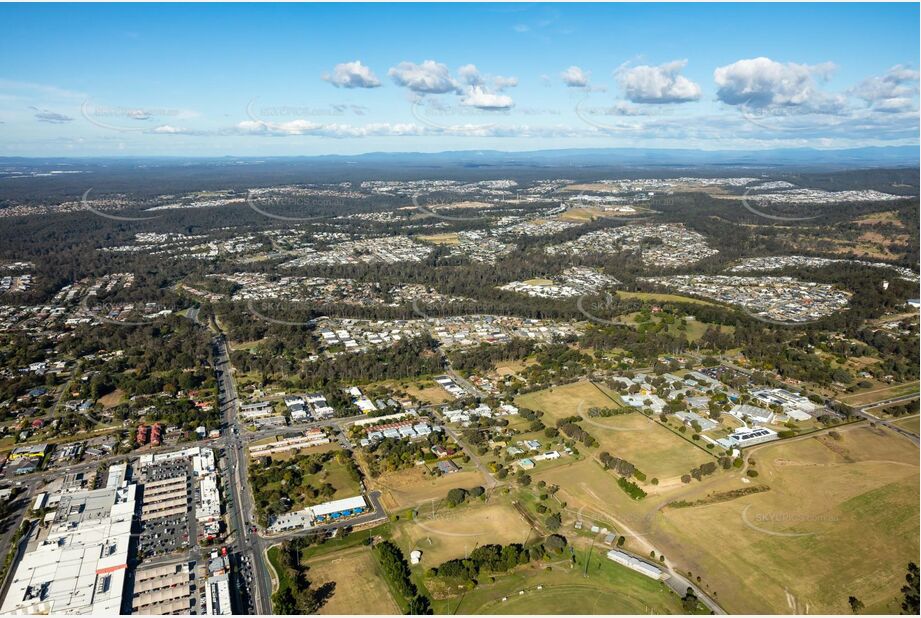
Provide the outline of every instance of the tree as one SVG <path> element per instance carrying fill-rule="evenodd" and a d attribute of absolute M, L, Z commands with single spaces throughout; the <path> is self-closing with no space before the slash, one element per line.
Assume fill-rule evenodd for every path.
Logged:
<path fill-rule="evenodd" d="M 421 595 L 417 595 L 410 600 L 408 606 L 408 615 L 430 615 L 433 613 L 428 597 Z"/>
<path fill-rule="evenodd" d="M 462 488 L 452 488 L 448 493 L 446 499 L 447 504 L 451 507 L 457 506 L 465 501 L 467 497 L 467 491 Z"/>
<path fill-rule="evenodd" d="M 858 614 L 864 607 L 864 603 L 854 596 L 849 596 L 848 601 L 852 614 Z"/>
<path fill-rule="evenodd" d="M 273 594 L 273 608 L 275 613 L 281 615 L 294 615 L 299 614 L 295 597 L 290 588 L 287 587 Z"/>
<path fill-rule="evenodd" d="M 558 552 L 563 550 L 567 544 L 567 540 L 564 536 L 557 534 L 552 534 L 546 538 L 545 544 L 548 549 Z"/>
<path fill-rule="evenodd" d="M 686 593 L 682 598 L 682 604 L 684 608 L 687 613 L 693 613 L 697 608 L 699 601 L 696 595 L 691 587 L 687 587 Z"/>
<path fill-rule="evenodd" d="M 919 615 L 919 566 L 913 562 L 909 562 L 908 571 L 906 575 L 906 585 L 901 588 L 901 592 L 905 595 L 901 606 L 903 614 L 914 615 Z"/>
<path fill-rule="evenodd" d="M 552 531 L 555 531 L 559 529 L 561 525 L 561 518 L 558 513 L 554 513 L 547 517 L 545 521 L 545 524 L 548 529 Z"/>

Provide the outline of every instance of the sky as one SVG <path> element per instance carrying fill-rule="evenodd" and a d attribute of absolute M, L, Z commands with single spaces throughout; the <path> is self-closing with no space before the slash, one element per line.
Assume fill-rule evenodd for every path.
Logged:
<path fill-rule="evenodd" d="M 712 150 L 801 147 L 830 148 L 919 144 L 919 4 L 519 4 L 0 4 L 0 156 L 273 156 L 494 149 L 509 151 L 569 148 L 688 148 Z"/>

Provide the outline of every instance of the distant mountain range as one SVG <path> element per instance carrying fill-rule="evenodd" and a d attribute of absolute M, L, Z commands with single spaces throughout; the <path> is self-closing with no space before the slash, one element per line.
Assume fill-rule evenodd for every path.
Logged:
<path fill-rule="evenodd" d="M 266 162 L 311 162 L 383 165 L 408 165 L 426 167 L 460 166 L 467 167 L 487 166 L 494 167 L 540 166 L 545 167 L 623 166 L 638 167 L 673 166 L 687 167 L 704 166 L 822 166 L 845 167 L 916 166 L 921 162 L 920 146 L 886 146 L 843 149 L 787 148 L 783 149 L 753 150 L 644 149 L 640 148 L 539 150 L 515 152 L 488 150 L 449 151 L 432 153 L 410 152 L 374 152 L 356 155 L 327 155 L 264 157 L 119 157 L 51 158 L 0 157 L 0 166 L 68 166 L 78 162 L 114 165 L 118 162 L 127 164 L 176 165 L 185 162 L 192 165 Z"/>
<path fill-rule="evenodd" d="M 366 180 L 447 180 L 468 181 L 511 178 L 524 183 L 547 178 L 566 178 L 576 181 L 616 178 L 698 176 L 752 176 L 775 178 L 807 174 L 838 174 L 840 186 L 848 186 L 848 174 L 855 170 L 889 170 L 884 188 L 894 184 L 918 185 L 919 147 L 872 147 L 841 150 L 787 149 L 753 151 L 711 151 L 684 149 L 578 149 L 511 152 L 488 150 L 427 153 L 368 153 L 364 154 L 285 157 L 138 157 L 48 158 L 0 157 L 0 200 L 75 199 L 89 187 L 98 192 L 131 192 L 140 196 L 201 190 L 236 189 L 285 184 L 359 182 Z"/>

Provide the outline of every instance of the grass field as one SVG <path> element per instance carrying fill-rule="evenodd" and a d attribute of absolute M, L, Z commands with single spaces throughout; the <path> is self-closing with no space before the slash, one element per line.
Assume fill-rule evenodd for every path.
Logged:
<path fill-rule="evenodd" d="M 473 590 L 464 595 L 432 602 L 437 613 L 478 614 L 514 614 L 529 615 L 552 614 L 683 614 L 680 599 L 663 584 L 609 561 L 598 548 L 592 553 L 587 570 L 585 564 L 588 552 L 584 550 L 577 550 L 575 566 L 566 558 L 554 563 L 550 571 L 543 565 L 534 565 L 519 569 L 510 574 L 497 576 L 495 582 L 484 581 Z"/>
<path fill-rule="evenodd" d="M 600 464 L 591 459 L 585 459 L 544 471 L 537 470 L 532 476 L 535 482 L 543 479 L 548 485 L 553 484 L 560 486 L 555 498 L 568 504 L 563 512 L 564 535 L 567 529 L 571 532 L 571 524 L 581 518 L 586 525 L 598 524 L 598 526 L 620 531 L 614 522 L 636 519 L 643 512 L 645 504 L 650 498 L 638 503 L 630 499 L 628 495 L 618 487 L 616 475 L 603 469 Z"/>
<path fill-rule="evenodd" d="M 453 401 L 454 397 L 443 388 L 432 381 L 426 381 L 421 384 L 421 390 L 416 384 L 406 385 L 404 388 L 407 394 L 421 401 L 433 404 L 438 404 Z"/>
<path fill-rule="evenodd" d="M 527 366 L 536 362 L 532 359 L 527 359 L 523 361 L 516 361 L 512 360 L 508 361 L 502 361 L 496 364 L 495 371 L 495 375 L 502 377 L 520 374 Z"/>
<path fill-rule="evenodd" d="M 618 396 L 602 386 L 597 386 L 590 382 L 579 382 L 523 395 L 516 398 L 516 405 L 545 412 L 544 424 L 551 425 L 558 419 L 580 414 L 585 420 L 580 425 L 600 443 L 598 452 L 605 451 L 634 463 L 650 480 L 655 477 L 662 481 L 672 477 L 679 477 L 700 464 L 714 459 L 707 452 L 697 447 L 638 412 L 619 416 L 594 418 L 588 416 L 588 410 L 593 407 L 620 407 Z"/>
<path fill-rule="evenodd" d="M 840 441 L 825 434 L 802 440 L 772 443 L 753 452 L 759 477 L 770 489 L 764 492 L 693 508 L 667 509 L 656 517 L 652 537 L 673 564 L 700 575 L 729 613 L 849 613 L 847 598 L 852 594 L 864 602 L 867 613 L 898 613 L 899 594 L 909 560 L 918 560 L 919 476 L 917 447 L 882 430 L 859 425 L 839 430 Z M 716 480 L 727 488 L 741 486 L 738 477 L 725 475 Z M 718 537 L 714 536 L 715 521 L 720 525 Z M 720 487 L 709 483 L 708 490 Z"/>
<path fill-rule="evenodd" d="M 714 306 L 719 306 L 714 303 L 690 297 L 672 294 L 617 291 L 617 294 L 623 298 L 633 298 L 646 301 L 669 302 L 678 302 L 705 305 Z"/>
<path fill-rule="evenodd" d="M 501 544 L 522 543 L 528 538 L 530 527 L 521 515 L 506 501 L 493 498 L 488 504 L 476 499 L 467 504 L 453 508 L 435 505 L 434 514 L 428 505 L 420 506 L 418 513 L 413 519 L 402 520 L 394 526 L 393 539 L 407 555 L 416 548 L 423 552 L 422 564 L 426 568 L 436 566 L 448 560 L 463 557 L 478 545 L 493 543 Z"/>
<path fill-rule="evenodd" d="M 108 408 L 116 406 L 123 402 L 125 399 L 125 393 L 120 389 L 115 389 L 115 390 L 100 398 L 99 402 L 104 408 Z"/>
<path fill-rule="evenodd" d="M 586 430 L 599 441 L 600 449 L 627 460 L 634 464 L 651 479 L 655 477 L 662 481 L 672 477 L 679 477 L 702 463 L 715 460 L 712 456 L 639 412 L 607 418 L 590 419 L 592 424 L 582 423 Z"/>
<path fill-rule="evenodd" d="M 309 579 L 315 587 L 330 581 L 336 582 L 335 592 L 318 613 L 322 615 L 353 615 L 382 614 L 391 615 L 400 614 L 399 608 L 390 595 L 388 587 L 379 572 L 379 567 L 369 547 L 359 546 L 309 561 Z"/>
<path fill-rule="evenodd" d="M 485 486 L 485 480 L 478 470 L 464 470 L 439 477 L 426 475 L 424 467 L 418 466 L 408 469 L 386 473 L 375 479 L 369 479 L 368 483 L 371 488 L 380 490 L 382 494 L 381 502 L 388 511 L 397 511 L 418 505 L 431 500 L 444 498 L 450 489 L 459 487 L 467 489 L 477 486 Z"/>
<path fill-rule="evenodd" d="M 921 435 L 921 416 L 915 415 L 912 417 L 899 419 L 892 422 L 897 426 L 914 433 L 917 435 Z"/>
<path fill-rule="evenodd" d="M 862 406 L 894 398 L 919 392 L 920 386 L 918 380 L 913 382 L 875 388 L 871 390 L 842 396 L 840 398 L 841 401 L 851 406 Z"/>
<path fill-rule="evenodd" d="M 459 244 L 458 235 L 455 231 L 450 233 L 427 235 L 422 235 L 418 236 L 418 240 L 438 245 L 455 245 Z"/>
<path fill-rule="evenodd" d="M 580 405 L 582 414 L 587 415 L 589 407 L 613 407 L 617 405 L 592 383 L 585 381 L 533 392 L 518 396 L 515 400 L 515 405 L 535 410 L 543 411 L 546 415 L 543 421 L 545 425 L 552 425 L 559 419 L 580 414 Z"/>

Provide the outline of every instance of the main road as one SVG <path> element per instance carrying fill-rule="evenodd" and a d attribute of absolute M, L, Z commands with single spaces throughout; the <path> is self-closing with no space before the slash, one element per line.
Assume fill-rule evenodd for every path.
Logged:
<path fill-rule="evenodd" d="M 239 554 L 248 556 L 253 572 L 253 584 L 250 589 L 256 614 L 272 614 L 271 589 L 263 544 L 253 531 L 252 522 L 254 503 L 247 477 L 247 463 L 238 416 L 239 401 L 228 353 L 226 341 L 222 334 L 214 338 L 214 363 L 219 389 L 219 403 L 224 422 L 222 441 L 225 454 L 225 480 L 230 492 L 232 504 L 228 510 L 232 523 L 232 531 Z M 244 608 L 239 607 L 241 614 Z"/>

